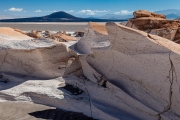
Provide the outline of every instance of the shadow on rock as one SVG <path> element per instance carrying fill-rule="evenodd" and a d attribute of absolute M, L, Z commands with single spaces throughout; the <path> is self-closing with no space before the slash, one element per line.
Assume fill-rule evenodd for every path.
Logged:
<path fill-rule="evenodd" d="M 32 112 L 34 113 L 30 113 L 28 114 L 37 118 L 52 120 L 96 120 L 92 118 L 84 115 L 84 114 L 76 112 L 67 111 L 59 109 L 47 109 L 47 110 Z"/>
<path fill-rule="evenodd" d="M 76 86 L 70 85 L 71 84 L 67 84 L 63 87 L 62 87 L 57 88 L 63 91 L 66 90 L 67 91 L 71 93 L 73 95 L 79 95 L 83 93 L 84 91 L 80 89 Z M 63 90 L 63 89 L 64 89 L 64 90 Z"/>

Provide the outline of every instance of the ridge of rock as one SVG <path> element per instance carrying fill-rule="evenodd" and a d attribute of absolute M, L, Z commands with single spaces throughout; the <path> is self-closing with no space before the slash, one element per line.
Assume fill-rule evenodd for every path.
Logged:
<path fill-rule="evenodd" d="M 168 39 L 177 43 L 180 43 L 180 21 L 176 20 L 169 20 L 165 19 L 165 15 L 153 13 L 151 12 L 141 10 L 139 11 L 135 11 L 134 14 L 134 18 L 129 20 L 126 25 L 127 26 L 136 29 L 141 30 L 148 33 L 148 34 L 152 34 L 157 35 L 164 38 Z"/>

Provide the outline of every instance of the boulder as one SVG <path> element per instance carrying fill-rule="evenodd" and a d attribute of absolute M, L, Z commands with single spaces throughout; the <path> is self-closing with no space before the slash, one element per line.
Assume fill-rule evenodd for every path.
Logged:
<path fill-rule="evenodd" d="M 174 42 L 180 44 L 180 26 L 177 30 L 173 40 Z"/>
<path fill-rule="evenodd" d="M 27 35 L 33 38 L 43 38 L 43 37 L 40 33 L 40 31 L 36 31 L 36 33 L 33 29 L 31 32 L 26 34 Z"/>
<path fill-rule="evenodd" d="M 137 19 L 135 18 L 148 17 L 159 18 L 166 19 L 166 16 L 161 14 L 157 14 L 152 12 L 149 12 L 145 10 L 141 10 L 133 12 L 134 18 Z"/>
<path fill-rule="evenodd" d="M 75 37 L 63 34 L 61 34 L 60 37 L 62 41 L 67 41 L 65 42 L 72 41 L 76 41 L 77 39 Z"/>
<path fill-rule="evenodd" d="M 178 40 L 176 36 L 178 36 L 178 30 L 180 26 L 180 21 L 176 20 L 166 20 L 164 16 L 164 15 L 154 13 L 146 11 L 141 10 L 139 11 L 135 11 L 134 14 L 134 18 L 129 20 L 126 25 L 127 26 L 136 29 L 141 30 L 148 33 L 148 34 L 152 34 L 157 35 L 170 40 L 175 42 L 178 43 Z"/>
<path fill-rule="evenodd" d="M 65 42 L 72 41 L 76 41 L 77 39 L 75 37 L 66 35 L 67 34 L 57 33 L 56 34 L 52 34 L 50 38 L 55 40 L 59 42 Z"/>
<path fill-rule="evenodd" d="M 75 37 L 83 37 L 84 36 L 84 32 L 82 31 L 76 31 L 75 33 Z"/>
<path fill-rule="evenodd" d="M 65 31 L 63 31 L 62 34 L 67 34 L 67 32 Z"/>
<path fill-rule="evenodd" d="M 51 32 L 47 30 L 43 33 L 43 37 L 46 38 L 50 38 L 51 34 Z"/>

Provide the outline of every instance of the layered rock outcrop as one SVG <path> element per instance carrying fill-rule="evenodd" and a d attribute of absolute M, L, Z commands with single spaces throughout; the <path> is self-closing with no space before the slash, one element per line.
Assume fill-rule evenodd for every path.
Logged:
<path fill-rule="evenodd" d="M 97 119 L 108 120 L 157 120 L 161 119 L 166 120 L 178 120 L 180 115 L 180 102 L 179 93 L 180 85 L 179 76 L 180 68 L 179 64 L 180 52 L 180 46 L 177 44 L 167 39 L 138 30 L 114 23 L 107 23 L 103 25 L 95 23 L 89 23 L 82 38 L 77 43 L 71 42 L 61 43 L 57 43 L 52 40 L 47 39 L 19 40 L 8 40 L 4 38 L 0 40 L 1 44 L 0 55 L 1 53 L 0 62 L 1 63 L 0 72 L 3 77 L 8 79 L 7 83 L 0 82 L 0 101 L 4 100 L 9 101 L 28 101 L 36 103 L 43 104 L 77 112 L 82 112 L 87 115 Z"/>
<path fill-rule="evenodd" d="M 140 11 L 135 11 L 133 14 L 135 19 L 136 18 L 148 17 L 159 18 L 166 19 L 166 16 L 164 15 L 158 14 L 151 12 L 150 12 L 143 10 L 138 10 Z"/>
<path fill-rule="evenodd" d="M 133 19 L 129 19 L 128 24 L 127 22 L 126 26 L 136 29 L 141 30 L 150 34 L 152 34 L 160 36 L 173 41 L 177 43 L 180 43 L 179 41 L 180 41 L 178 36 L 180 36 L 178 30 L 180 27 L 180 21 L 176 20 L 166 20 L 165 17 L 166 19 L 165 15 L 158 14 L 142 10 L 138 11 L 136 11 L 132 14 L 134 14 L 134 18 Z"/>

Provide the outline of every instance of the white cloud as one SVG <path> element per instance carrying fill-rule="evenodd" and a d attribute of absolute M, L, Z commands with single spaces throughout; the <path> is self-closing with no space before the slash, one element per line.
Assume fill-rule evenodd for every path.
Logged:
<path fill-rule="evenodd" d="M 109 11 L 103 10 L 94 10 L 94 12 L 107 12 Z"/>
<path fill-rule="evenodd" d="M 34 12 L 43 12 L 41 10 L 37 10 Z"/>
<path fill-rule="evenodd" d="M 91 15 L 95 15 L 96 13 L 109 12 L 105 10 L 82 10 L 78 12 L 78 14 L 82 14 Z"/>
<path fill-rule="evenodd" d="M 24 9 L 22 8 L 17 8 L 11 7 L 13 8 L 9 8 L 8 11 L 16 12 L 20 12 Z"/>
<path fill-rule="evenodd" d="M 82 10 L 77 13 L 90 15 L 95 15 L 95 12 L 91 10 Z"/>
<path fill-rule="evenodd" d="M 40 11 L 43 12 L 59 12 L 56 10 L 52 10 L 54 11 L 47 10 L 49 11 Z"/>
<path fill-rule="evenodd" d="M 68 11 L 65 12 L 71 13 L 75 11 L 73 10 L 70 10 Z"/>
<path fill-rule="evenodd" d="M 121 15 L 125 15 L 133 13 L 133 11 L 123 10 L 119 11 L 121 12 L 116 12 L 113 14 Z"/>

